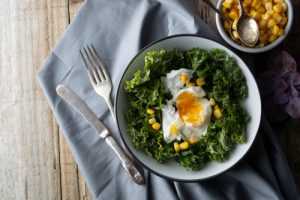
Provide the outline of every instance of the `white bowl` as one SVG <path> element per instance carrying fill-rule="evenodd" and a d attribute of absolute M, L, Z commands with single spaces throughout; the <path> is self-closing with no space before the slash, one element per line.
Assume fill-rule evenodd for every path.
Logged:
<path fill-rule="evenodd" d="M 294 14 L 293 13 L 293 8 L 291 0 L 285 0 L 286 3 L 288 7 L 287 12 L 288 21 L 285 27 L 285 34 L 281 36 L 271 43 L 263 47 L 248 47 L 242 46 L 239 44 L 233 41 L 227 34 L 224 29 L 221 17 L 217 14 L 216 15 L 216 25 L 219 32 L 221 36 L 225 41 L 227 43 L 231 46 L 241 51 L 251 53 L 259 53 L 268 51 L 274 48 L 280 44 L 286 37 L 290 30 L 292 26 L 293 18 Z M 219 0 L 217 7 L 220 11 L 221 7 L 224 0 Z"/>
<path fill-rule="evenodd" d="M 217 175 L 227 170 L 237 163 L 247 152 L 251 146 L 256 136 L 259 127 L 261 115 L 261 103 L 260 96 L 256 82 L 247 66 L 237 55 L 227 48 L 220 44 L 211 40 L 194 35 L 177 35 L 168 37 L 155 42 L 141 50 L 132 60 L 125 71 L 119 84 L 115 104 L 117 122 L 123 142 L 136 159 L 146 168 L 152 172 L 162 177 L 178 181 L 196 181 L 209 178 Z M 236 145 L 230 154 L 227 161 L 223 163 L 214 162 L 210 162 L 203 168 L 197 171 L 188 170 L 178 164 L 172 160 L 161 164 L 157 163 L 156 160 L 142 152 L 137 150 L 132 146 L 130 134 L 127 131 L 127 124 L 125 118 L 125 114 L 128 107 L 128 100 L 124 88 L 125 81 L 132 79 L 135 72 L 144 67 L 144 58 L 147 52 L 161 49 L 170 50 L 175 49 L 188 50 L 195 47 L 197 47 L 208 50 L 212 48 L 220 48 L 236 59 L 238 65 L 241 69 L 246 79 L 248 88 L 248 97 L 242 102 L 242 106 L 245 108 L 251 117 L 251 121 L 248 124 L 246 130 L 246 144 Z"/>

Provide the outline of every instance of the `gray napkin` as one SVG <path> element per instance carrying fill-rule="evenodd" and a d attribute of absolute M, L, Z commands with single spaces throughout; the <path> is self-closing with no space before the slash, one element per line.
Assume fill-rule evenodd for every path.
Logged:
<path fill-rule="evenodd" d="M 285 159 L 274 135 L 267 122 L 262 122 L 264 130 L 260 131 L 252 148 L 245 158 L 234 167 L 227 172 L 214 178 L 205 181 L 189 183 L 174 182 L 159 177 L 145 170 L 146 185 L 140 186 L 132 182 L 121 166 L 120 161 L 106 144 L 76 111 L 57 96 L 55 89 L 58 84 L 64 84 L 75 90 L 78 95 L 82 97 L 108 128 L 112 134 L 119 138 L 119 134 L 106 105 L 103 99 L 95 93 L 89 81 L 79 54 L 79 48 L 87 44 L 93 43 L 103 60 L 111 77 L 114 86 L 112 96 L 114 101 L 116 89 L 122 74 L 130 60 L 141 48 L 150 43 L 165 36 L 184 33 L 193 33 L 220 41 L 219 37 L 206 25 L 199 18 L 194 7 L 194 1 L 168 0 L 87 0 L 57 45 L 51 53 L 39 71 L 37 77 L 53 112 L 59 124 L 77 163 L 94 198 L 99 199 L 140 199 L 229 199 L 299 199 L 296 187 Z"/>

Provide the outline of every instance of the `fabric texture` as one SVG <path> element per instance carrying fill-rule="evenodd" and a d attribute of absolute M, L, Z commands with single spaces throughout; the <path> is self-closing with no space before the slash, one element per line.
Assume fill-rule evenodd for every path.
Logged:
<path fill-rule="evenodd" d="M 94 198 L 99 200 L 128 199 L 166 199 L 170 200 L 175 199 L 271 199 L 300 199 L 288 165 L 275 136 L 267 121 L 263 118 L 262 125 L 255 142 L 247 155 L 235 166 L 223 174 L 204 181 L 188 183 L 175 182 L 161 178 L 145 170 L 145 184 L 141 186 L 133 183 L 121 166 L 120 161 L 114 153 L 81 116 L 70 106 L 57 96 L 55 88 L 59 84 L 65 84 L 82 97 L 115 137 L 119 140 L 120 136 L 103 98 L 95 93 L 86 73 L 78 50 L 83 46 L 92 42 L 102 59 L 112 80 L 113 85 L 112 100 L 114 100 L 117 86 L 124 71 L 131 59 L 141 48 L 154 41 L 170 35 L 187 33 L 200 35 L 217 41 L 221 41 L 220 37 L 205 24 L 199 17 L 195 9 L 194 0 L 185 1 L 177 0 L 87 0 L 43 65 L 38 72 L 37 77 L 58 123 L 91 192 Z"/>

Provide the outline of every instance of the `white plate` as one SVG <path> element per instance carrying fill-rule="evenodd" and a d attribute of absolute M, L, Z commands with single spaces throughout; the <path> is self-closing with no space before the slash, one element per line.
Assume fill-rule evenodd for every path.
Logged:
<path fill-rule="evenodd" d="M 251 73 L 246 65 L 237 55 L 227 48 L 220 44 L 211 40 L 194 35 L 176 35 L 174 36 L 168 37 L 153 43 L 140 51 L 132 60 L 123 75 L 118 88 L 116 102 L 115 101 L 118 126 L 124 143 L 138 161 L 142 163 L 147 169 L 160 176 L 170 179 L 180 181 L 195 181 L 209 178 L 217 175 L 227 170 L 237 163 L 247 152 L 251 146 L 256 136 L 259 127 L 261 116 L 261 103 L 260 96 L 257 85 Z M 175 49 L 188 50 L 195 47 L 197 47 L 208 50 L 212 48 L 219 48 L 224 50 L 236 59 L 238 65 L 241 69 L 246 79 L 248 87 L 248 97 L 242 103 L 242 105 L 247 111 L 251 117 L 251 121 L 247 124 L 246 133 L 246 144 L 236 145 L 230 153 L 226 162 L 222 163 L 214 162 L 210 162 L 205 165 L 205 167 L 197 171 L 188 170 L 172 160 L 161 164 L 157 163 L 156 160 L 142 152 L 137 150 L 132 146 L 130 134 L 126 132 L 127 128 L 125 117 L 124 117 L 128 107 L 128 101 L 124 89 L 124 85 L 125 81 L 132 79 L 135 72 L 144 66 L 144 58 L 147 52 L 162 49 L 170 50 Z"/>

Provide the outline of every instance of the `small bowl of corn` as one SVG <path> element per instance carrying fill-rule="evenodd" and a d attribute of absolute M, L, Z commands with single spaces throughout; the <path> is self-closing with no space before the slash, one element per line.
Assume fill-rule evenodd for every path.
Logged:
<path fill-rule="evenodd" d="M 249 47 L 245 46 L 239 41 L 239 37 L 236 31 L 236 25 L 240 14 L 238 0 L 220 0 L 217 6 L 220 11 L 229 19 L 231 23 L 223 21 L 219 15 L 216 15 L 216 24 L 219 32 L 221 36 L 228 44 L 237 49 L 244 52 L 253 53 L 258 53 L 267 51 L 272 49 L 282 42 L 285 38 L 290 30 L 292 26 L 293 16 L 293 9 L 291 0 L 244 0 L 243 4 L 246 14 L 250 16 L 255 19 L 259 27 L 259 39 L 257 43 L 254 47 Z M 230 29 L 232 32 L 230 35 Z"/>

